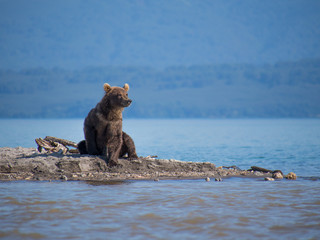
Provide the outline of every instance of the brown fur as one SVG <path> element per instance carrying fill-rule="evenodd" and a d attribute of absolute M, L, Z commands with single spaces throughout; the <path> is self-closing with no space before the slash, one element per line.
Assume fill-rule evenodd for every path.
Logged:
<path fill-rule="evenodd" d="M 112 87 L 108 84 L 104 84 L 105 95 L 99 103 L 89 113 L 85 120 L 84 124 L 85 144 L 81 141 L 78 145 L 80 153 L 87 153 L 93 155 L 106 155 L 107 159 L 109 165 L 116 165 L 118 162 L 118 158 L 128 153 L 128 157 L 132 159 L 137 157 L 134 143 L 130 136 L 122 131 L 122 111 L 131 104 L 132 100 L 128 98 L 129 85 L 125 84 L 124 88 L 118 87 Z"/>

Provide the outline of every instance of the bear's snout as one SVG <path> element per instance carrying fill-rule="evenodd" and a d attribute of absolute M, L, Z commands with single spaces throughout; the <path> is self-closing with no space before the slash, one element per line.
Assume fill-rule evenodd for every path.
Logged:
<path fill-rule="evenodd" d="M 121 101 L 121 105 L 124 107 L 128 107 L 132 102 L 132 100 L 130 99 L 124 99 Z"/>

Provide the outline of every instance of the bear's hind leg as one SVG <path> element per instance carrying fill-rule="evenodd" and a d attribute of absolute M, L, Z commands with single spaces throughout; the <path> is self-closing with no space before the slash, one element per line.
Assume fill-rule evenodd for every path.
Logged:
<path fill-rule="evenodd" d="M 96 142 L 96 134 L 95 130 L 91 127 L 85 126 L 84 131 L 86 147 L 87 153 L 91 155 L 99 155 L 101 154 L 98 150 Z"/>

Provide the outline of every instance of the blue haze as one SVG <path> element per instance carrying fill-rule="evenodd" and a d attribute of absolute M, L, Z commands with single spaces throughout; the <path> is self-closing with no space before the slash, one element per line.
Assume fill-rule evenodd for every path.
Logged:
<path fill-rule="evenodd" d="M 7 69 L 16 69 L 40 67 L 49 68 L 57 67 L 64 68 L 81 68 L 89 66 L 147 66 L 160 68 L 178 65 L 202 65 L 228 63 L 249 63 L 254 64 L 275 63 L 281 61 L 294 61 L 304 59 L 320 58 L 320 3 L 316 0 L 299 0 L 241 1 L 233 0 L 227 1 L 219 0 L 215 1 L 207 0 L 200 1 L 194 0 L 165 0 L 161 1 L 137 0 L 104 1 L 100 0 L 87 1 L 81 0 L 58 1 L 42 0 L 15 0 L 11 1 L 0 0 L 0 67 Z"/>
<path fill-rule="evenodd" d="M 103 96 L 102 86 L 105 81 L 112 85 L 121 86 L 127 81 L 131 86 L 130 95 L 134 101 L 132 106 L 125 111 L 126 117 L 137 118 L 280 118 L 316 118 L 320 116 L 320 16 L 320 4 L 318 0 L 248 1 L 174 0 L 152 1 L 146 0 L 94 1 L 74 0 L 65 1 L 33 0 L 0 0 L 0 118 L 84 118 L 88 112 Z"/>

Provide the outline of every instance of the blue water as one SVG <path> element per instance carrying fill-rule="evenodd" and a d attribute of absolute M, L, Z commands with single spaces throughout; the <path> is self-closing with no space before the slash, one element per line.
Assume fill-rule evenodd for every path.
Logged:
<path fill-rule="evenodd" d="M 288 172 L 292 171 L 301 176 L 320 176 L 320 119 L 246 119 L 230 120 L 186 119 L 166 120 L 144 119 L 125 119 L 123 126 L 124 130 L 132 136 L 136 145 L 138 156 L 156 155 L 160 158 L 173 159 L 188 161 L 212 162 L 219 166 L 225 166 L 236 165 L 241 168 L 246 169 L 253 165 L 274 169 L 278 169 Z M 83 119 L 55 120 L 31 120 L 11 119 L 9 120 L 0 120 L 0 147 L 15 147 L 19 146 L 28 147 L 36 147 L 34 139 L 39 137 L 54 136 L 77 142 L 83 139 Z"/>
<path fill-rule="evenodd" d="M 124 119 L 124 130 L 133 137 L 139 156 L 156 155 L 160 158 L 172 158 L 187 161 L 206 161 L 225 166 L 236 165 L 245 170 L 254 165 L 271 169 L 279 169 L 286 173 L 293 171 L 299 176 L 297 181 L 284 181 L 266 182 L 259 179 L 248 179 L 232 178 L 219 182 L 199 180 L 128 181 L 115 184 L 84 182 L 0 182 L 0 238 L 17 239 L 246 239 L 318 239 L 320 232 L 320 119 L 254 119 L 232 120 L 183 119 L 169 120 Z M 82 120 L 77 119 L 63 120 L 4 120 L 0 121 L 0 147 L 36 147 L 34 139 L 39 137 L 52 136 L 68 139 L 77 142 L 83 139 Z"/>

